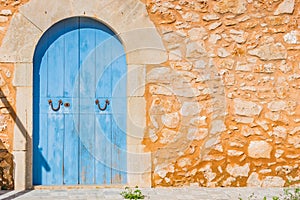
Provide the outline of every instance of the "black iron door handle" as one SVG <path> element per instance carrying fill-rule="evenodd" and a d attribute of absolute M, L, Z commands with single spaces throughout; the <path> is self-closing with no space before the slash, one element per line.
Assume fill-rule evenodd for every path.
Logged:
<path fill-rule="evenodd" d="M 97 99 L 95 102 L 96 105 L 98 106 L 99 110 L 104 111 L 108 108 L 107 107 L 110 103 L 111 102 L 107 99 L 106 98 L 105 104 L 103 108 L 101 108 L 99 100 Z"/>
<path fill-rule="evenodd" d="M 51 99 L 49 99 L 48 102 L 51 107 L 52 110 L 56 112 L 60 110 L 61 105 L 63 105 L 63 103 L 61 99 L 58 101 L 58 107 L 56 108 L 53 107 L 53 104 Z"/>

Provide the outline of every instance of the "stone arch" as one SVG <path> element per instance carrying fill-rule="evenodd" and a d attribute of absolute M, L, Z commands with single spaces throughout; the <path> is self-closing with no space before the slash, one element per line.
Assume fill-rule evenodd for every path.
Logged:
<path fill-rule="evenodd" d="M 15 67 L 14 79 L 13 83 L 16 88 L 16 113 L 18 117 L 14 131 L 14 139 L 13 150 L 15 167 L 14 171 L 15 189 L 23 189 L 32 187 L 32 146 L 31 142 L 32 132 L 32 98 L 33 76 L 32 78 L 33 65 L 32 61 L 36 45 L 43 34 L 47 29 L 57 22 L 66 18 L 77 16 L 84 16 L 93 18 L 102 22 L 114 30 L 122 41 L 125 49 L 128 68 L 127 105 L 128 109 L 127 126 L 127 131 L 129 134 L 129 138 L 127 142 L 128 156 L 128 183 L 133 185 L 137 183 L 141 186 L 151 186 L 151 163 L 150 154 L 143 153 L 143 147 L 141 141 L 144 135 L 144 130 L 146 123 L 145 100 L 144 96 L 145 74 L 145 65 L 150 64 L 159 64 L 167 61 L 167 54 L 160 37 L 154 25 L 149 18 L 145 6 L 142 2 L 134 0 L 114 1 L 116 0 L 91 0 L 87 5 L 85 1 L 59 0 L 46 1 L 36 0 L 32 0 L 20 8 L 19 12 L 14 15 L 8 30 L 0 48 L 0 62 L 14 63 Z M 138 158 L 141 162 L 138 164 L 130 161 L 136 161 Z"/>

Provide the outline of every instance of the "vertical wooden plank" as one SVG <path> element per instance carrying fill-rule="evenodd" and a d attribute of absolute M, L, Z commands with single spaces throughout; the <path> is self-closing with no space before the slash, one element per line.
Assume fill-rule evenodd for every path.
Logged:
<path fill-rule="evenodd" d="M 112 86 L 111 73 L 112 49 L 111 47 L 112 41 L 112 36 L 102 30 L 96 30 L 96 83 L 96 97 L 99 98 L 110 98 L 111 96 L 111 88 Z"/>
<path fill-rule="evenodd" d="M 47 83 L 48 89 L 48 97 L 63 97 L 64 75 L 64 37 L 59 37 L 49 46 L 48 53 L 47 73 L 48 77 Z"/>
<path fill-rule="evenodd" d="M 47 52 L 44 53 L 38 52 L 34 60 L 34 86 L 33 109 L 33 184 L 38 185 L 47 184 L 46 176 L 46 172 L 50 170 L 48 165 L 47 158 L 47 130 L 47 116 L 47 112 L 41 112 L 40 104 L 45 103 L 42 99 L 46 99 L 47 95 L 47 67 L 48 59 Z M 47 45 L 47 41 L 44 42 L 43 45 Z"/>
<path fill-rule="evenodd" d="M 78 82 L 79 74 L 79 18 L 70 18 L 67 23 L 65 27 L 65 48 L 64 52 L 65 56 L 64 83 L 64 101 L 70 103 L 70 107 L 64 107 L 65 117 L 65 124 L 64 147 L 64 163 L 63 167 L 64 180 L 64 184 L 69 185 L 75 185 L 79 183 L 79 130 L 79 125 L 78 127 L 79 119 L 78 105 L 79 99 L 79 80 Z"/>
<path fill-rule="evenodd" d="M 67 185 L 75 185 L 79 183 L 78 181 L 79 173 L 78 175 L 79 169 L 78 151 L 79 145 L 79 141 L 78 128 L 75 123 L 79 121 L 79 119 L 75 119 L 75 118 L 79 118 L 78 113 L 72 113 L 70 114 L 65 114 L 65 126 L 64 145 L 63 143 L 64 148 L 63 169 L 64 179 L 63 183 Z"/>
<path fill-rule="evenodd" d="M 96 178 L 95 184 L 111 184 L 111 154 L 112 148 L 111 127 L 111 115 L 107 114 L 96 114 L 96 123 L 95 128 L 96 126 L 95 135 L 95 160 L 96 158 L 95 165 L 95 180 Z"/>
<path fill-rule="evenodd" d="M 36 82 L 35 83 L 40 85 L 40 86 L 36 88 L 40 90 L 34 92 L 38 93 L 37 97 L 38 96 L 43 97 L 47 97 L 48 91 L 48 75 L 47 77 L 48 71 L 48 54 L 46 51 L 42 58 L 40 66 L 39 71 L 36 71 L 35 78 Z M 38 69 L 38 66 L 37 67 Z"/>
<path fill-rule="evenodd" d="M 64 79 L 64 97 L 67 98 L 78 98 L 78 93 L 79 85 L 73 85 L 75 84 L 79 84 L 78 78 L 79 74 L 79 22 L 79 18 L 72 18 L 68 20 L 68 21 L 65 28 L 66 33 L 64 34 L 65 40 L 65 48 L 64 52 L 65 56 Z M 76 91 L 73 90 L 76 89 Z"/>
<path fill-rule="evenodd" d="M 47 76 L 48 98 L 52 99 L 54 107 L 57 107 L 59 98 L 63 100 L 64 82 L 64 78 L 65 56 L 64 52 L 65 46 L 65 41 L 64 32 L 65 22 L 63 22 L 54 27 L 53 31 L 56 33 L 48 36 L 53 37 L 50 41 L 54 41 L 49 45 L 47 52 L 48 61 L 47 64 Z M 48 139 L 48 155 L 47 157 L 50 170 L 47 174 L 47 185 L 63 185 L 63 152 L 64 126 L 64 116 L 62 110 L 55 112 L 49 109 L 48 116 Z"/>
<path fill-rule="evenodd" d="M 94 125 L 95 119 L 94 113 L 95 91 L 95 31 L 90 27 L 88 23 L 88 19 L 82 18 L 80 20 L 80 129 L 79 127 L 80 133 L 80 184 L 94 184 L 95 172 L 94 146 L 95 140 L 95 129 Z"/>
<path fill-rule="evenodd" d="M 126 120 L 124 120 L 124 116 L 122 115 L 114 114 L 112 122 L 112 140 L 113 144 L 112 153 L 112 184 L 123 184 L 127 183 L 127 164 L 126 139 L 126 129 L 123 130 L 124 127 L 126 127 Z"/>
<path fill-rule="evenodd" d="M 34 157 L 33 160 L 33 184 L 36 185 L 43 185 L 47 184 L 47 174 L 50 170 L 47 159 L 48 153 L 47 149 L 48 147 L 47 141 L 48 135 L 47 128 L 47 114 L 43 113 L 44 114 L 38 114 L 34 115 L 34 121 L 35 119 L 39 123 L 34 133 L 33 148 Z"/>
<path fill-rule="evenodd" d="M 50 112 L 48 115 L 48 122 L 47 120 L 48 126 L 48 164 L 50 169 L 47 173 L 47 185 L 62 185 L 63 183 L 63 148 L 64 126 L 64 115 L 60 113 L 54 113 L 54 114 Z"/>

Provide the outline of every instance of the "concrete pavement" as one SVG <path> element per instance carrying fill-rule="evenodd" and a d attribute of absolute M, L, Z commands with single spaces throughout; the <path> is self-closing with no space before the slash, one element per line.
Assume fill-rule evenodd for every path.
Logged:
<path fill-rule="evenodd" d="M 238 200 L 240 196 L 244 200 L 248 200 L 248 197 L 253 193 L 255 194 L 251 200 L 263 200 L 264 195 L 268 199 L 272 199 L 273 196 L 278 196 L 283 193 L 283 188 L 210 188 L 188 187 L 181 188 L 141 188 L 142 192 L 147 197 L 144 199 L 159 200 Z M 5 200 L 13 199 L 24 200 L 52 200 L 56 199 L 61 200 L 65 199 L 72 200 L 91 200 L 95 199 L 104 200 L 124 200 L 119 193 L 124 190 L 120 188 L 100 188 L 98 189 L 59 189 L 49 190 L 45 189 L 41 190 L 15 191 L 8 191 L 5 193 L 0 193 L 0 199 Z"/>

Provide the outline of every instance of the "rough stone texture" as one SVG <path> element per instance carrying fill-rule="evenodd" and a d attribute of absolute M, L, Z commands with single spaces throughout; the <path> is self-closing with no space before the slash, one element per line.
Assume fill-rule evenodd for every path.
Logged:
<path fill-rule="evenodd" d="M 287 51 L 285 47 L 280 43 L 273 43 L 269 44 L 263 45 L 255 49 L 249 51 L 249 54 L 252 55 L 259 57 L 262 60 L 267 60 L 265 61 L 274 60 L 282 60 L 287 58 Z"/>
<path fill-rule="evenodd" d="M 295 0 L 284 0 L 278 7 L 274 13 L 274 15 L 285 14 L 285 13 L 289 14 L 293 13 L 295 4 Z"/>
<path fill-rule="evenodd" d="M 250 187 L 259 187 L 261 186 L 261 182 L 259 178 L 259 174 L 255 172 L 252 172 L 247 180 L 247 186 Z"/>
<path fill-rule="evenodd" d="M 211 187 L 220 186 L 252 186 L 259 187 L 267 185 L 268 180 L 267 176 L 278 176 L 287 182 L 287 177 L 276 173 L 273 169 L 281 162 L 287 165 L 291 163 L 295 164 L 298 154 L 292 151 L 299 149 L 299 139 L 300 129 L 294 128 L 300 126 L 298 98 L 300 85 L 300 74 L 298 61 L 299 55 L 299 21 L 297 16 L 300 8 L 298 3 L 293 0 L 269 1 L 244 0 L 194 1 L 146 0 L 149 16 L 158 28 L 166 48 L 170 49 L 169 61 L 164 65 L 173 69 L 161 73 L 164 78 L 148 83 L 150 113 L 152 101 L 158 97 L 163 101 L 172 101 L 174 106 L 167 113 L 179 112 L 180 122 L 172 131 L 180 132 L 183 137 L 175 142 L 164 145 L 154 143 L 149 140 L 144 140 L 147 149 L 154 151 L 160 149 L 160 154 L 156 153 L 153 159 L 154 166 L 164 163 L 174 150 L 177 154 L 166 162 L 173 163 L 189 160 L 192 164 L 181 167 L 174 165 L 175 169 L 173 173 L 168 173 L 163 180 L 153 172 L 153 178 L 154 186 L 180 186 L 194 183 L 198 185 Z M 190 88 L 179 96 L 177 82 Z M 158 123 L 158 127 L 154 129 L 158 136 L 166 125 Z M 174 82 L 172 76 L 173 72 L 184 74 Z M 234 177 L 235 169 L 242 169 L 242 176 Z M 161 23 L 169 13 L 171 13 L 167 22 Z M 152 128 L 151 116 L 148 116 L 148 123 Z M 159 89 L 157 93 L 153 93 L 153 87 Z M 166 106 L 161 106 L 158 110 L 164 110 Z M 174 52 L 180 56 L 170 56 Z M 196 105 L 200 105 L 201 109 L 195 109 Z M 300 174 L 299 170 L 295 170 L 294 174 Z M 152 66 L 149 71 L 153 70 L 156 66 Z"/>
<path fill-rule="evenodd" d="M 264 141 L 251 141 L 248 147 L 248 153 L 249 157 L 256 158 L 270 158 L 271 156 L 272 146 L 268 143 Z"/>
<path fill-rule="evenodd" d="M 229 12 L 236 14 L 241 14 L 245 12 L 246 11 L 247 1 L 245 0 L 221 0 L 216 3 L 214 7 L 214 11 L 218 12 L 223 14 Z"/>
<path fill-rule="evenodd" d="M 285 183 L 285 180 L 284 182 L 283 178 L 276 176 L 267 176 L 262 182 L 262 187 L 283 187 Z"/>
<path fill-rule="evenodd" d="M 259 115 L 262 110 L 262 106 L 259 105 L 250 101 L 246 101 L 239 99 L 234 99 L 234 106 L 235 114 L 245 116 L 252 116 Z"/>
<path fill-rule="evenodd" d="M 175 113 L 166 114 L 162 116 L 162 122 L 166 127 L 171 128 L 176 128 L 178 125 L 180 120 L 179 115 L 176 111 Z"/>
<path fill-rule="evenodd" d="M 226 170 L 228 173 L 234 177 L 240 177 L 240 176 L 244 177 L 248 177 L 248 174 L 250 170 L 249 166 L 251 165 L 248 163 L 242 166 L 236 165 L 238 164 L 231 165 L 227 165 Z"/>

